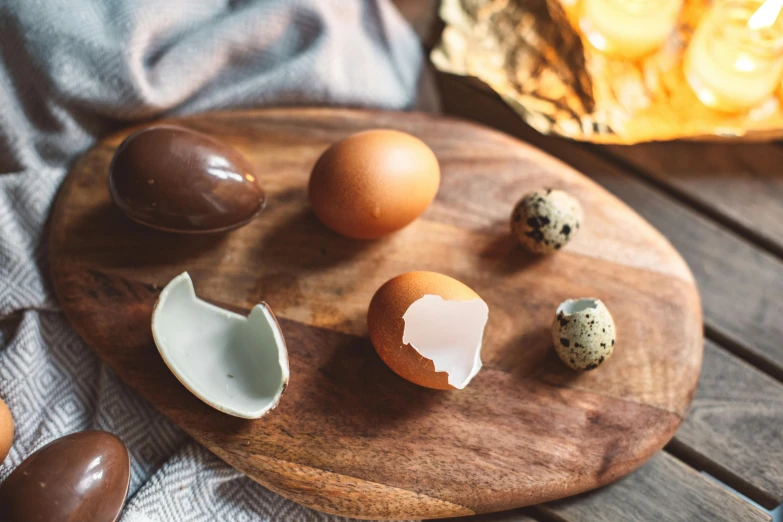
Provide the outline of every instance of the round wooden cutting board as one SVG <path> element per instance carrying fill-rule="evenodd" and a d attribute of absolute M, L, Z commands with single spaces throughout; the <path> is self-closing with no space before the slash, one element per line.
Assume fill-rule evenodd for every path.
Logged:
<path fill-rule="evenodd" d="M 77 161 L 61 189 L 51 222 L 50 266 L 62 307 L 78 333 L 132 388 L 220 458 L 270 489 L 316 510 L 362 518 L 434 518 L 503 510 L 571 495 L 605 484 L 637 468 L 671 438 L 686 413 L 696 385 L 702 357 L 701 305 L 690 271 L 672 246 L 650 225 L 605 190 L 557 160 L 504 134 L 461 121 L 418 114 L 319 109 L 277 109 L 247 112 L 209 114 L 174 121 L 212 135 L 237 148 L 256 168 L 269 194 L 268 208 L 253 223 L 232 232 L 209 236 L 175 235 L 149 230 L 124 218 L 111 204 L 107 186 L 108 167 L 114 151 L 129 130 L 106 139 Z M 205 405 L 182 386 L 161 361 L 150 332 L 151 309 L 160 290 L 173 276 L 189 270 L 200 297 L 247 311 L 262 299 L 276 312 L 289 347 L 291 382 L 277 409 L 257 422 L 232 418 Z M 308 209 L 306 187 L 310 169 L 323 150 L 337 139 L 367 128 L 395 128 L 417 135 L 432 147 L 442 165 L 442 184 L 436 200 L 423 217 L 395 235 L 375 241 L 349 240 L 327 230 Z M 398 377 L 380 361 L 367 337 L 366 310 L 372 295 L 388 278 L 413 269 L 442 272 L 468 284 L 489 304 L 490 316 L 482 352 L 484 368 L 463 391 L 439 391 L 418 387 Z M 619 336 L 613 357 L 595 371 L 577 375 L 559 362 L 551 349 L 550 326 L 558 303 L 574 297 L 600 297 L 614 314 Z M 511 208 L 523 193 L 542 187 L 566 189 L 582 201 L 587 219 L 572 242 L 554 257 L 533 258 L 518 248 L 507 230 Z"/>

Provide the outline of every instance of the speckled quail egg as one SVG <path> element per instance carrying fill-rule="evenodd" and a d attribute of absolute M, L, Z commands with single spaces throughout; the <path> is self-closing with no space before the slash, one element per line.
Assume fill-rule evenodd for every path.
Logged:
<path fill-rule="evenodd" d="M 552 329 L 553 342 L 559 358 L 568 366 L 576 370 L 593 370 L 608 359 L 613 352 L 616 336 L 615 326 L 611 314 L 602 301 L 593 298 L 574 299 L 565 300 L 557 309 Z"/>
<path fill-rule="evenodd" d="M 511 226 L 512 232 L 526 249 L 532 252 L 540 254 L 548 254 L 560 249 L 569 241 L 580 227 L 584 215 L 579 201 L 569 194 L 561 190 L 547 189 L 526 194 L 515 206 L 511 216 Z"/>

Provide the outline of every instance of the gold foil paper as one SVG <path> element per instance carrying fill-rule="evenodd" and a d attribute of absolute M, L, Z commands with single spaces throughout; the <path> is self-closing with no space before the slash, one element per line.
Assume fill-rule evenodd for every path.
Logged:
<path fill-rule="evenodd" d="M 598 143 L 629 144 L 647 141 L 682 139 L 730 139 L 738 141 L 760 141 L 783 137 L 783 114 L 780 89 L 768 102 L 746 113 L 728 114 L 707 108 L 693 94 L 682 73 L 682 56 L 689 37 L 708 4 L 706 0 L 686 0 L 678 27 L 669 40 L 659 51 L 639 61 L 625 61 L 607 57 L 584 42 L 569 21 L 578 18 L 579 0 L 523 0 L 441 0 L 440 15 L 446 25 L 440 42 L 431 54 L 432 63 L 441 71 L 478 78 L 496 92 L 531 126 L 543 133 Z"/>

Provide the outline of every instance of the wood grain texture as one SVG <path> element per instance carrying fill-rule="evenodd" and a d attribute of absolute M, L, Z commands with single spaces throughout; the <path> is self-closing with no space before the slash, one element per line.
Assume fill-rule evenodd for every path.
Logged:
<path fill-rule="evenodd" d="M 50 259 L 55 286 L 65 313 L 79 333 L 122 378 L 191 435 L 230 464 L 283 495 L 322 511 L 369 518 L 432 518 L 502 510 L 567 496 L 605 484 L 635 469 L 672 437 L 693 396 L 702 356 L 700 302 L 689 270 L 677 253 L 660 234 L 613 196 L 555 159 L 502 134 L 472 124 L 414 114 L 305 109 L 203 115 L 179 122 L 231 143 L 256 166 L 269 196 L 268 209 L 252 224 L 226 235 L 193 237 L 173 236 L 130 223 L 111 206 L 106 187 L 107 166 L 124 133 L 108 138 L 78 160 L 62 188 L 52 217 Z M 152 342 L 149 325 L 152 306 L 161 287 L 182 270 L 189 270 L 201 297 L 247 309 L 262 299 L 276 311 L 289 348 L 292 381 L 277 410 L 257 422 L 230 418 L 210 408 L 188 393 L 165 368 Z M 329 144 L 353 132 L 376 127 L 395 128 L 417 135 L 432 147 L 442 165 L 442 184 L 437 199 L 422 218 L 397 234 L 372 242 L 352 241 L 327 231 L 307 209 L 305 184 L 315 160 Z M 482 354 L 484 368 L 466 390 L 451 393 L 421 388 L 400 379 L 384 366 L 366 338 L 365 312 L 373 292 L 390 277 L 409 270 L 434 270 L 455 277 L 475 289 L 487 302 L 491 311 Z M 619 333 L 616 354 L 597 371 L 576 375 L 561 365 L 550 351 L 549 329 L 555 307 L 566 297 L 599 296 L 613 312 Z M 544 186 L 566 189 L 580 199 L 588 217 L 579 235 L 557 257 L 533 259 L 516 247 L 508 232 L 508 213 L 521 193 Z"/>
<path fill-rule="evenodd" d="M 660 184 L 721 221 L 736 227 L 743 235 L 756 238 L 760 244 L 783 257 L 783 161 L 783 149 L 772 144 L 730 144 L 682 142 L 652 143 L 626 147 L 615 146 L 603 148 L 613 156 L 621 159 Z"/>
<path fill-rule="evenodd" d="M 783 385 L 708 341 L 705 344 L 704 362 L 695 398 L 688 416 L 667 448 L 698 468 L 703 469 L 770 509 L 783 502 L 781 494 L 783 453 Z M 715 496 L 715 484 L 705 476 L 695 477 L 677 467 L 678 473 L 661 475 L 661 467 L 649 463 L 634 472 L 633 480 L 622 480 L 606 487 L 606 490 L 620 489 L 600 498 L 600 502 L 612 502 L 620 506 L 613 509 L 604 506 L 594 513 L 596 500 L 591 494 L 572 502 L 587 503 L 591 507 L 583 508 L 569 504 L 568 509 L 558 504 L 539 507 L 546 513 L 571 521 L 591 520 L 586 511 L 596 515 L 598 520 L 657 520 L 659 507 L 653 501 L 651 512 L 647 498 L 651 495 L 647 484 L 660 480 L 670 483 L 679 481 L 666 489 L 668 509 L 678 508 L 683 517 L 677 520 L 690 521 L 693 510 L 699 510 L 702 518 L 708 520 L 725 520 L 724 503 L 717 500 L 710 506 L 704 506 L 700 499 Z M 495 515 L 479 515 L 468 518 L 464 522 L 510 522 L 527 519 L 516 510 Z M 634 504 L 639 518 L 634 518 L 625 506 Z M 759 517 L 756 509 L 750 509 L 750 521 Z M 737 506 L 733 496 L 728 496 L 730 505 Z M 730 510 L 730 516 L 737 516 L 736 510 Z"/>
<path fill-rule="evenodd" d="M 693 272 L 703 298 L 705 324 L 710 334 L 718 338 L 747 360 L 783 380 L 783 322 L 783 298 L 783 262 L 735 234 L 631 175 L 579 144 L 562 139 L 543 136 L 524 124 L 501 100 L 451 75 L 440 75 L 442 101 L 445 112 L 478 121 L 522 138 L 567 162 L 619 197 L 666 235 L 683 256 Z"/>
<path fill-rule="evenodd" d="M 690 412 L 670 446 L 674 452 L 770 509 L 783 503 L 783 385 L 711 343 L 706 341 L 704 363 L 696 395 Z"/>
<path fill-rule="evenodd" d="M 635 178 L 578 144 L 539 135 L 520 122 L 517 116 L 496 99 L 451 77 L 441 77 L 449 86 L 443 90 L 446 111 L 476 119 L 521 137 L 568 161 L 620 197 L 653 223 L 671 239 L 692 267 L 704 299 L 705 319 L 711 333 L 733 344 L 732 349 L 776 376 L 783 376 L 782 325 L 774 318 L 783 313 L 783 266 L 776 259 Z M 702 376 L 697 394 L 704 398 L 702 402 L 696 401 L 690 417 L 686 420 L 672 443 L 673 450 L 689 462 L 708 471 L 763 505 L 773 507 L 783 501 L 780 488 L 783 483 L 778 464 L 783 443 L 781 422 L 783 387 L 774 380 L 722 350 L 708 344 Z"/>
<path fill-rule="evenodd" d="M 439 519 L 445 522 L 544 522 L 540 516 L 530 513 L 531 508 L 521 509 L 476 515 L 469 517 L 464 517 L 444 519 Z"/>
<path fill-rule="evenodd" d="M 705 477 L 666 453 L 660 453 L 654 457 L 640 470 L 607 487 L 588 493 L 541 506 L 542 512 L 563 520 L 586 522 L 621 521 L 692 522 L 759 522 L 772 520 L 769 515 L 716 483 L 711 482 Z"/>

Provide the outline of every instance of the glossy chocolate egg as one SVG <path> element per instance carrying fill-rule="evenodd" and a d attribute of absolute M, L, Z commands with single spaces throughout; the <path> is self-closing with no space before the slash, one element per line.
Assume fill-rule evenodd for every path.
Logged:
<path fill-rule="evenodd" d="M 249 162 L 231 147 L 205 134 L 176 126 L 157 126 L 145 129 L 129 136 L 117 149 L 110 168 L 109 185 L 112 198 L 123 213 L 136 222 L 161 230 L 186 233 L 218 232 L 242 226 L 259 214 L 265 206 L 266 196 Z"/>
<path fill-rule="evenodd" d="M 129 454 L 123 442 L 113 434 L 102 431 L 86 431 L 65 436 L 50 443 L 32 454 L 15 469 L 0 488 L 0 520 L 11 522 L 69 522 L 73 521 L 112 522 L 117 520 L 122 509 L 129 488 L 130 468 Z"/>

